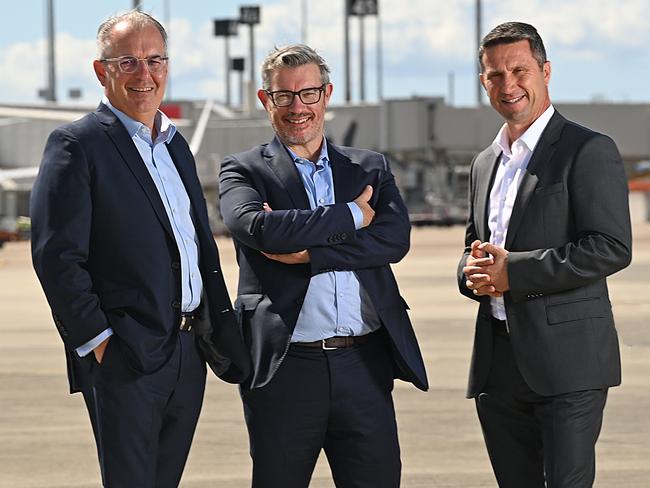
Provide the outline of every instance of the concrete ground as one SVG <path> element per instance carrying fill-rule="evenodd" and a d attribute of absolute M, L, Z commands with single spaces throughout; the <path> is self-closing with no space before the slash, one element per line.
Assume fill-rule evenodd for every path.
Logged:
<path fill-rule="evenodd" d="M 495 487 L 472 402 L 464 398 L 476 305 L 457 293 L 454 276 L 463 240 L 462 227 L 413 229 L 412 249 L 403 262 L 394 267 L 403 293 L 409 305 L 426 362 L 432 389 L 427 394 L 399 381 L 395 388 L 403 463 L 403 488 L 453 487 L 458 488 Z M 0 252 L 0 488 L 50 488 L 99 487 L 99 473 L 91 430 L 81 395 L 68 395 L 63 351 L 43 295 L 30 266 L 28 243 L 9 243 Z M 597 487 L 650 488 L 650 297 L 643 284 L 650 275 L 650 224 L 641 221 L 640 198 L 633 200 L 634 232 L 634 264 L 610 279 L 610 289 L 620 334 L 624 376 L 623 385 L 610 391 L 603 430 L 599 441 Z M 187 488 L 244 488 L 249 486 L 251 465 L 247 450 L 247 438 L 237 389 L 210 376 L 203 412 L 181 486 Z M 233 294 L 237 273 L 231 242 L 219 239 L 224 271 Z M 312 488 L 333 487 L 326 464 L 321 457 L 313 478 Z"/>

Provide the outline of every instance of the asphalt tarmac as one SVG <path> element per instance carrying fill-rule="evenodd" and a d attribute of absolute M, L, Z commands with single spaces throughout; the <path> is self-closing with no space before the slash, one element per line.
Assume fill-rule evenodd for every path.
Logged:
<path fill-rule="evenodd" d="M 403 382 L 396 382 L 394 394 L 400 431 L 403 469 L 402 488 L 463 488 L 496 487 L 484 446 L 473 402 L 464 398 L 476 305 L 456 292 L 455 269 L 463 244 L 463 227 L 413 229 L 411 250 L 405 259 L 394 267 L 425 357 L 431 388 L 426 394 Z M 68 395 L 63 349 L 44 298 L 31 267 L 28 242 L 10 243 L 0 250 L 0 488 L 70 488 L 101 487 L 94 440 L 81 395 Z M 623 386 L 610 390 L 603 429 L 598 443 L 596 488 L 650 488 L 650 295 L 645 284 L 650 276 L 650 223 L 644 222 L 640 194 L 632 199 L 634 230 L 634 256 L 632 266 L 610 278 L 610 290 L 620 338 L 623 367 Z M 243 416 L 237 388 L 222 382 L 210 375 L 202 414 L 181 486 L 185 488 L 249 488 L 251 467 Z M 237 272 L 232 244 L 228 239 L 218 239 L 224 272 L 234 298 Z M 310 483 L 313 488 L 334 487 L 323 455 Z"/>

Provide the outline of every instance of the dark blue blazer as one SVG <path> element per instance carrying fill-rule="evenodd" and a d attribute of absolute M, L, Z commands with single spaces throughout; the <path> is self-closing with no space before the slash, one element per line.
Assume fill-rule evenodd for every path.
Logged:
<path fill-rule="evenodd" d="M 112 327 L 131 366 L 143 374 L 153 372 L 166 362 L 174 348 L 180 316 L 181 286 L 180 257 L 169 220 L 157 190 L 135 146 L 121 122 L 101 103 L 98 109 L 79 120 L 56 129 L 48 138 L 39 174 L 33 187 L 31 202 L 33 264 L 53 313 L 55 324 L 65 344 L 71 390 L 78 391 L 81 387 L 77 369 L 85 363 L 73 351 L 108 327 Z M 198 342 L 211 367 L 226 381 L 241 382 L 250 373 L 249 357 L 240 335 L 220 269 L 218 252 L 209 226 L 206 207 L 192 155 L 185 140 L 178 132 L 167 146 L 191 201 L 192 215 L 199 241 L 200 264 L 209 319 L 196 334 L 203 339 Z"/>
<path fill-rule="evenodd" d="M 311 277 L 317 274 L 334 270 L 354 271 L 368 294 L 391 340 L 396 376 L 411 382 L 420 389 L 427 390 L 428 386 L 425 368 L 416 338 L 407 313 L 407 305 L 400 295 L 396 281 L 389 264 L 400 261 L 409 249 L 410 227 L 407 211 L 384 156 L 374 152 L 328 144 L 334 183 L 336 204 L 311 210 L 305 190 L 294 164 L 281 142 L 276 137 L 272 142 L 226 158 L 222 164 L 220 176 L 221 211 L 226 225 L 234 237 L 240 270 L 237 305 L 245 339 L 250 349 L 253 362 L 253 374 L 249 386 L 254 389 L 268 383 L 279 366 L 287 350 Z M 371 204 L 377 213 L 370 226 L 357 231 L 346 202 L 351 202 L 361 193 L 366 185 L 372 185 L 374 190 Z M 268 259 L 260 252 L 287 253 L 309 248 L 311 263 L 301 265 L 287 265 Z M 262 202 L 267 202 L 274 212 L 264 212 Z"/>

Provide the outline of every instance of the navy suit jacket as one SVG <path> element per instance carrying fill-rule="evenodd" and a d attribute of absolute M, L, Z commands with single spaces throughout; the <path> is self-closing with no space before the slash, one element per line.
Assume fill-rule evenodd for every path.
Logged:
<path fill-rule="evenodd" d="M 107 106 L 100 104 L 98 109 L 79 120 L 56 129 L 47 141 L 40 170 L 32 191 L 31 202 L 33 264 L 53 313 L 55 323 L 66 347 L 71 392 L 80 390 L 78 368 L 84 367 L 88 358 L 79 358 L 74 350 L 110 326 L 119 338 L 119 343 L 132 368 L 144 374 L 155 371 L 167 360 L 174 348 L 180 319 L 181 283 L 180 257 L 168 217 L 153 180 L 125 128 Z M 242 382 L 250 371 L 249 357 L 241 338 L 220 269 L 218 252 L 209 225 L 205 203 L 192 156 L 184 139 L 177 132 L 167 147 L 191 200 L 192 216 L 199 242 L 200 267 L 209 317 L 196 332 L 200 347 L 210 365 L 224 380 Z"/>
<path fill-rule="evenodd" d="M 600 389 L 619 384 L 621 375 L 618 341 L 609 298 L 606 277 L 627 266 L 631 259 L 631 233 L 626 176 L 619 152 L 611 139 L 567 120 L 556 111 L 544 131 L 532 155 L 515 200 L 507 232 L 505 247 L 508 251 L 508 273 L 510 290 L 503 294 L 512 347 L 519 369 L 528 386 L 538 394 L 547 396 L 590 389 Z M 475 333 L 474 348 L 467 396 L 476 398 L 486 383 L 492 360 L 492 334 L 490 301 L 488 297 L 477 298 L 465 285 L 466 279 L 462 271 L 474 240 L 489 241 L 488 212 L 490 191 L 500 156 L 490 146 L 475 157 L 470 170 L 470 212 L 465 241 L 466 248 L 457 269 L 458 283 L 461 293 L 480 302 Z"/>
<path fill-rule="evenodd" d="M 248 385 L 252 388 L 263 386 L 270 381 L 286 353 L 311 277 L 317 274 L 334 270 L 354 271 L 370 298 L 391 339 L 396 376 L 411 382 L 420 389 L 428 389 L 425 368 L 416 338 L 407 313 L 407 305 L 400 295 L 396 281 L 389 264 L 400 261 L 409 249 L 410 226 L 406 209 L 384 156 L 374 152 L 328 144 L 336 198 L 336 204 L 311 210 L 305 190 L 294 164 L 281 142 L 276 137 L 272 142 L 226 158 L 222 164 L 220 176 L 221 211 L 226 225 L 234 237 L 240 271 L 237 305 L 245 339 L 250 349 L 253 362 L 253 375 Z M 372 185 L 374 190 L 371 203 L 377 214 L 370 226 L 357 230 L 346 202 L 352 202 L 367 185 Z M 309 249 L 310 264 L 288 265 L 266 258 L 260 251 L 272 253 L 288 253 Z M 264 212 L 262 205 L 265 201 L 272 207 L 273 212 Z"/>

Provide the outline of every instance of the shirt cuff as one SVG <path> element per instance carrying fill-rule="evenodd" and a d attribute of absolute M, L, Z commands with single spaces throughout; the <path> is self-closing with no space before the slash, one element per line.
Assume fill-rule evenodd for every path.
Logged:
<path fill-rule="evenodd" d="M 361 210 L 358 205 L 354 202 L 348 202 L 347 204 L 352 214 L 353 219 L 355 224 L 355 230 L 360 230 L 363 226 L 363 214 Z"/>
<path fill-rule="evenodd" d="M 80 357 L 84 357 L 94 350 L 100 344 L 105 340 L 110 337 L 114 334 L 112 328 L 109 327 L 102 332 L 94 338 L 89 341 L 81 346 L 77 347 L 75 351 Z"/>

